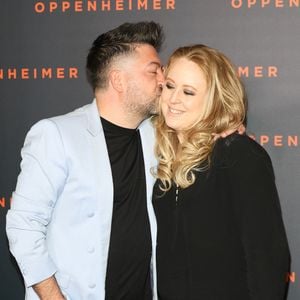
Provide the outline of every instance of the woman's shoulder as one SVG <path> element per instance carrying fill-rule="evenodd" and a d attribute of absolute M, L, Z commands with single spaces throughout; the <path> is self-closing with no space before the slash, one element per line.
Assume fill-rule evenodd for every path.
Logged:
<path fill-rule="evenodd" d="M 265 161 L 271 163 L 270 158 L 266 150 L 259 144 L 254 140 L 245 134 L 241 135 L 237 133 L 233 133 L 225 138 L 219 138 L 216 143 L 213 151 L 212 158 L 212 162 L 218 165 L 224 166 L 225 163 L 226 167 L 235 163 L 242 162 L 250 164 L 256 161 Z"/>

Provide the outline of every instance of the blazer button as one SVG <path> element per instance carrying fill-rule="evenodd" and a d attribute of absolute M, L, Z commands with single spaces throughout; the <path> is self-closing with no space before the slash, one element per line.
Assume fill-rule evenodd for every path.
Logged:
<path fill-rule="evenodd" d="M 95 214 L 94 212 L 90 212 L 87 214 L 88 218 L 92 218 Z"/>
<path fill-rule="evenodd" d="M 93 246 L 89 246 L 91 247 L 88 247 L 88 253 L 94 253 L 95 252 L 95 248 Z"/>
<path fill-rule="evenodd" d="M 92 289 L 96 287 L 96 284 L 94 283 L 90 283 L 89 285 L 89 289 L 90 288 Z"/>
<path fill-rule="evenodd" d="M 10 243 L 13 244 L 17 243 L 18 239 L 15 237 L 11 237 L 10 239 Z"/>

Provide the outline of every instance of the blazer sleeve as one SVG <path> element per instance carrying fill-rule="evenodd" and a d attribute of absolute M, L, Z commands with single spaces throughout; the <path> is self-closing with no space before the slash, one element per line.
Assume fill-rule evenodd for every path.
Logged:
<path fill-rule="evenodd" d="M 231 183 L 233 196 L 233 205 L 243 247 L 247 266 L 247 271 L 248 286 L 251 300 L 281 300 L 285 298 L 286 288 L 287 287 L 286 278 L 290 263 L 290 255 L 286 235 L 282 218 L 280 204 L 276 187 L 273 169 L 271 161 L 265 150 L 253 141 L 254 144 L 247 142 L 236 146 L 232 145 L 231 159 L 232 165 L 228 170 Z"/>
<path fill-rule="evenodd" d="M 46 241 L 47 231 L 47 227 L 51 219 L 52 212 L 56 202 L 64 186 L 67 176 L 67 169 L 63 143 L 56 124 L 50 120 L 42 120 L 33 126 L 26 136 L 25 142 L 21 152 L 22 159 L 21 164 L 21 171 L 18 177 L 16 189 L 13 194 L 11 207 L 7 214 L 6 228 L 10 250 L 15 257 L 25 281 L 25 285 L 28 287 L 43 280 L 52 276 L 57 270 L 55 265 L 48 253 Z"/>

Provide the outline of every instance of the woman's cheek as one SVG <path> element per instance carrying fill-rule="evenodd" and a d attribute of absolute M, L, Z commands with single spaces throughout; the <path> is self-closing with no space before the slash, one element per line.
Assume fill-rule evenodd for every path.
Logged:
<path fill-rule="evenodd" d="M 162 101 L 161 108 L 163 116 L 166 117 L 168 107 L 167 103 L 163 100 Z"/>

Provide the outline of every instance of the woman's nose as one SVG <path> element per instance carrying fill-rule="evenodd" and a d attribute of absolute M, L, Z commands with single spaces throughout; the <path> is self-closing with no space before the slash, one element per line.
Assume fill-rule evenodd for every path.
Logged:
<path fill-rule="evenodd" d="M 177 91 L 175 88 L 170 96 L 169 101 L 169 102 L 173 104 L 180 103 L 180 99 L 178 91 Z"/>

